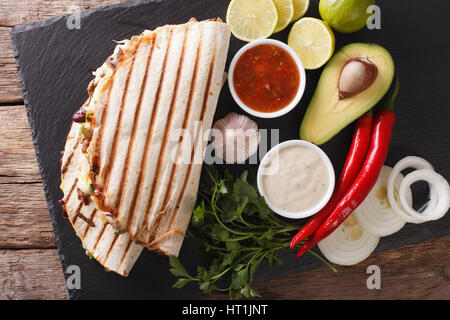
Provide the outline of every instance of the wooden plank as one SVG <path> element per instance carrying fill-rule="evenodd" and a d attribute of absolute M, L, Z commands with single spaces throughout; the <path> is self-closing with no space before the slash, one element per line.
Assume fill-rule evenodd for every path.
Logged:
<path fill-rule="evenodd" d="M 120 0 L 20 0 L 10 1 L 2 0 L 0 3 L 0 26 L 7 26 L 11 27 L 17 25 L 25 24 L 36 20 L 40 20 L 75 12 L 72 10 L 77 9 L 83 11 L 99 7 L 128 1 Z"/>
<path fill-rule="evenodd" d="M 13 299 L 67 299 L 68 295 L 58 254 L 56 249 L 38 250 L 0 250 L 0 300 Z"/>
<path fill-rule="evenodd" d="M 415 245 L 411 245 L 398 249 L 389 250 L 382 253 L 372 255 L 366 260 L 356 266 L 346 267 L 337 266 L 338 273 L 335 273 L 324 267 L 255 284 L 256 291 L 261 294 L 264 299 L 393 299 L 450 299 L 450 253 L 448 249 L 450 245 L 450 235 Z M 380 267 L 381 273 L 381 289 L 368 289 L 366 283 L 369 276 L 366 268 L 371 265 L 376 265 Z M 206 299 L 229 299 L 226 295 L 213 294 Z"/>
<path fill-rule="evenodd" d="M 13 26 L 29 23 L 33 21 L 49 18 L 74 12 L 74 10 L 79 10 L 83 11 L 102 6 L 124 2 L 119 0 L 80 0 L 76 1 L 70 0 L 22 0 L 10 1 L 2 0 L 0 3 L 0 103 L 20 103 L 23 101 L 12 46 L 10 39 L 10 31 Z"/>
<path fill-rule="evenodd" d="M 0 249 L 21 248 L 55 248 L 55 238 L 41 182 L 30 184 L 0 184 Z"/>
<path fill-rule="evenodd" d="M 40 182 L 41 180 L 31 137 L 29 124 L 27 119 L 25 107 L 23 105 L 19 106 L 0 106 L 0 113 L 0 184 L 13 183 L 21 183 Z"/>
<path fill-rule="evenodd" d="M 35 156 L 34 150 L 31 139 L 29 127 L 24 106 L 1 106 L 0 111 L 0 165 L 0 248 L 55 248 L 55 240 L 53 231 Z"/>
<path fill-rule="evenodd" d="M 20 87 L 17 70 L 13 53 L 12 44 L 10 40 L 10 27 L 0 27 L 0 103 L 13 103 L 22 101 L 22 95 Z M 1 11 L 2 15 L 5 12 Z"/>

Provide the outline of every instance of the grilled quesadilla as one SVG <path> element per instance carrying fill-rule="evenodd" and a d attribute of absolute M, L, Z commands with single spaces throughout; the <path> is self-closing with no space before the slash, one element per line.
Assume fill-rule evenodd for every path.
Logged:
<path fill-rule="evenodd" d="M 94 258 L 102 264 L 105 268 L 116 272 L 125 277 L 133 266 L 144 247 L 131 240 L 127 232 L 119 232 L 113 228 L 111 224 L 104 220 L 101 214 L 95 206 L 94 202 L 89 200 L 80 189 L 87 179 L 80 174 L 87 159 L 82 150 L 82 145 L 80 142 L 80 130 L 81 124 L 74 122 L 68 136 L 62 161 L 62 181 L 61 188 L 65 194 L 62 203 L 67 216 L 88 255 Z"/>
<path fill-rule="evenodd" d="M 74 168 L 69 166 L 63 178 L 64 204 L 70 217 L 80 217 L 78 206 L 84 219 L 78 219 L 73 223 L 76 231 L 95 258 L 105 265 L 109 258 L 106 250 L 128 262 L 127 270 L 135 262 L 134 256 L 143 246 L 167 255 L 178 255 L 195 204 L 206 142 L 204 134 L 211 126 L 223 80 L 230 35 L 230 27 L 218 19 L 202 21 L 191 19 L 188 23 L 179 25 L 167 25 L 120 42 L 114 52 L 94 74 L 95 78 L 88 87 L 90 99 L 74 117 L 74 124 L 65 149 L 74 151 L 72 157 L 78 159 Z M 83 221 L 89 226 L 92 211 L 100 224 L 89 228 L 94 230 L 100 226 L 104 230 L 93 246 L 82 238 L 76 224 Z M 130 253 L 119 248 L 115 254 L 118 239 L 133 249 Z M 107 267 L 119 273 L 124 267 L 115 261 L 115 268 Z M 69 184 L 76 185 L 77 193 L 70 190 Z M 69 156 L 64 154 L 63 172 Z M 100 256 L 104 261 L 96 258 L 97 248 Z M 68 172 L 76 172 L 75 179 Z M 122 236 L 111 239 L 112 234 Z M 78 135 L 73 134 L 73 130 L 78 130 Z"/>

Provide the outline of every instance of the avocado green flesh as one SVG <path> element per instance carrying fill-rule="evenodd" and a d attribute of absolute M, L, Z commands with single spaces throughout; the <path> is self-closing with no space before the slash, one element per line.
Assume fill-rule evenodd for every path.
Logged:
<path fill-rule="evenodd" d="M 394 64 L 391 56 L 387 50 L 377 44 L 359 43 L 354 43 L 344 47 L 332 57 L 324 69 L 319 80 L 316 90 L 304 116 L 300 130 L 300 138 L 311 142 L 318 145 L 325 143 L 338 133 L 349 124 L 358 118 L 378 103 L 388 90 L 392 82 L 394 74 Z M 362 92 L 354 96 L 339 101 L 339 96 L 338 85 L 341 71 L 343 67 L 348 60 L 357 57 L 362 57 L 368 59 L 377 66 L 378 74 L 375 80 L 369 88 Z"/>

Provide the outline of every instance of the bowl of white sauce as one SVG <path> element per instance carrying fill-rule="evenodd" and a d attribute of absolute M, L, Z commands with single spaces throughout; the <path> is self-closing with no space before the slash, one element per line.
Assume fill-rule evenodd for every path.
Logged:
<path fill-rule="evenodd" d="M 322 209 L 331 197 L 334 189 L 335 181 L 335 175 L 332 163 L 326 154 L 318 146 L 303 140 L 290 140 L 279 144 L 271 149 L 263 158 L 258 169 L 257 178 L 257 183 L 260 194 L 264 197 L 268 205 L 273 211 L 282 216 L 293 219 L 306 218 L 316 213 Z"/>

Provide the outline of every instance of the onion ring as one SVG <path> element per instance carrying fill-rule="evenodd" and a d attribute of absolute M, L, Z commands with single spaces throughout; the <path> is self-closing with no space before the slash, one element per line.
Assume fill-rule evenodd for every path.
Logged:
<path fill-rule="evenodd" d="M 421 223 L 426 222 L 421 219 L 409 214 L 402 206 L 406 199 L 401 200 L 402 207 L 396 201 L 394 194 L 394 183 L 395 179 L 398 175 L 402 171 L 408 168 L 413 168 L 418 170 L 425 169 L 434 170 L 433 166 L 429 162 L 422 158 L 413 156 L 408 156 L 399 161 L 394 167 L 388 179 L 387 188 L 387 193 L 390 204 L 395 213 L 406 222 L 415 223 Z M 426 210 L 435 206 L 437 202 L 437 195 L 436 191 L 433 186 L 430 186 L 430 199 L 426 206 L 424 206 L 425 210 Z M 400 201 L 402 198 L 400 194 L 399 195 Z"/>
<path fill-rule="evenodd" d="M 366 230 L 362 228 L 352 214 L 332 233 L 327 237 L 318 243 L 318 246 L 323 255 L 331 262 L 340 265 L 354 265 L 364 260 L 374 251 L 378 244 L 380 237 L 372 234 Z"/>
<path fill-rule="evenodd" d="M 400 230 L 406 223 L 399 215 L 395 213 L 387 198 L 387 181 L 392 170 L 392 168 L 384 165 L 381 171 L 377 181 L 372 189 L 363 202 L 355 209 L 353 214 L 362 228 L 375 235 L 382 237 L 390 235 Z M 394 189 L 397 194 L 401 183 L 404 177 L 400 172 L 394 180 Z M 406 192 L 405 197 L 409 205 L 412 205 L 412 192 Z M 397 200 L 396 202 L 401 205 Z"/>
<path fill-rule="evenodd" d="M 434 171 L 429 169 L 422 169 L 409 173 L 404 179 L 400 185 L 399 196 L 402 205 L 408 214 L 419 220 L 424 222 L 439 219 L 446 214 L 450 207 L 450 187 L 446 179 Z M 430 193 L 433 185 L 434 192 L 439 196 L 434 206 L 428 205 L 428 207 L 421 213 L 413 209 L 405 200 L 402 194 L 407 194 L 410 190 L 411 185 L 418 181 L 426 181 L 430 186 Z"/>

